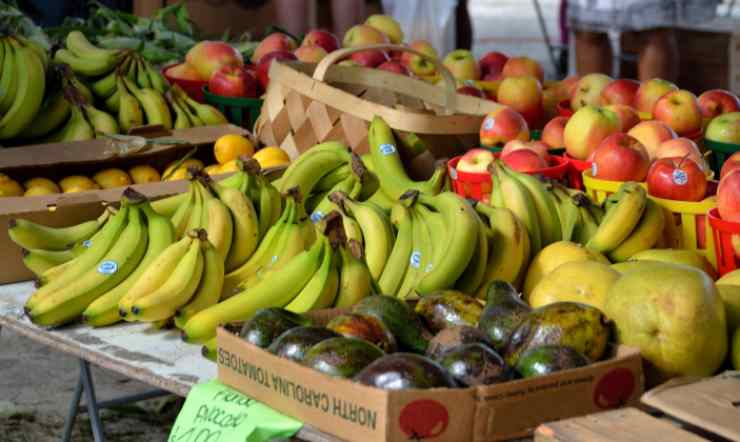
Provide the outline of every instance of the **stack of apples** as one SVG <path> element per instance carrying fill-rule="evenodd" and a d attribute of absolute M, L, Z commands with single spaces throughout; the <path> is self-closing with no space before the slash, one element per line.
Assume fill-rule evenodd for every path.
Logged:
<path fill-rule="evenodd" d="M 722 168 L 719 185 L 717 192 L 717 209 L 721 219 L 737 224 L 737 230 L 740 231 L 740 152 L 736 152 L 727 159 Z M 731 238 L 736 257 L 740 258 L 740 235 L 732 235 Z"/>

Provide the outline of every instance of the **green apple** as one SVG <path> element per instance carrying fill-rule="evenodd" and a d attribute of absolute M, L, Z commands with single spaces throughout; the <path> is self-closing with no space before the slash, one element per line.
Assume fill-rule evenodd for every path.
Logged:
<path fill-rule="evenodd" d="M 706 129 L 705 134 L 705 138 L 712 141 L 734 144 L 740 144 L 740 112 L 732 112 L 723 114 L 712 119 Z"/>

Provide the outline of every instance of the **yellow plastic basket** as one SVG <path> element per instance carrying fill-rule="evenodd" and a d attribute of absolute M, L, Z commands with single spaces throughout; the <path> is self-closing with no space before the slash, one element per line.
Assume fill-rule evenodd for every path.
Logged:
<path fill-rule="evenodd" d="M 594 201 L 599 204 L 600 204 L 610 195 L 616 192 L 623 183 L 624 182 L 618 181 L 604 180 L 593 177 L 591 170 L 586 170 L 582 172 L 582 177 L 586 194 Z M 646 183 L 639 183 L 644 187 L 646 187 Z"/>

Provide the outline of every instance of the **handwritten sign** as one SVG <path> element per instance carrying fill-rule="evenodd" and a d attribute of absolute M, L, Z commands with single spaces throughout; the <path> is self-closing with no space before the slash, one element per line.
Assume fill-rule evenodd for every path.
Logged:
<path fill-rule="evenodd" d="M 291 437 L 302 427 L 302 423 L 275 411 L 263 404 L 252 399 L 217 381 L 213 380 L 207 383 L 196 385 L 190 392 L 168 438 L 168 442 L 254 442 Z"/>

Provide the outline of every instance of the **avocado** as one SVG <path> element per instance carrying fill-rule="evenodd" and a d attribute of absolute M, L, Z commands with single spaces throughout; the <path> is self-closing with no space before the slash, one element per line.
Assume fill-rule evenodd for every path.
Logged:
<path fill-rule="evenodd" d="M 454 290 L 442 290 L 423 297 L 419 301 L 416 305 L 415 311 L 422 319 L 427 328 L 434 333 L 451 326 L 462 325 L 476 326 L 481 315 L 482 310 L 482 306 L 476 298 Z"/>
<path fill-rule="evenodd" d="M 550 374 L 561 370 L 575 368 L 585 366 L 590 363 L 588 358 L 581 353 L 570 347 L 554 345 L 546 345 L 542 346 L 530 348 L 521 354 L 517 363 L 515 370 L 524 378 L 536 377 Z"/>
<path fill-rule="evenodd" d="M 545 345 L 558 345 L 571 347 L 575 350 L 583 354 L 592 361 L 600 360 L 605 353 L 610 333 L 608 321 L 604 314 L 596 308 L 588 305 L 570 302 L 558 302 L 541 307 L 532 311 L 522 322 L 512 335 L 504 355 L 507 362 L 510 366 L 516 366 L 519 356 L 529 349 Z"/>
<path fill-rule="evenodd" d="M 443 354 L 452 349 L 465 344 L 480 343 L 493 349 L 493 345 L 487 335 L 479 329 L 469 326 L 457 326 L 444 329 L 438 333 L 431 339 L 425 355 L 437 361 Z"/>
<path fill-rule="evenodd" d="M 479 343 L 460 345 L 448 351 L 441 356 L 439 362 L 459 384 L 465 386 L 488 385 L 506 381 L 512 379 L 512 372 L 500 355 L 489 347 Z"/>
<path fill-rule="evenodd" d="M 272 307 L 258 310 L 252 318 L 244 324 L 239 334 L 245 341 L 262 348 L 267 348 L 275 338 L 292 328 L 302 326 L 307 326 L 311 325 L 311 321 L 307 318 L 295 313 L 280 308 Z"/>
<path fill-rule="evenodd" d="M 395 353 L 378 359 L 366 367 L 354 377 L 355 381 L 365 385 L 388 390 L 443 388 L 453 388 L 457 387 L 454 379 L 442 366 L 428 358 L 417 354 L 409 353 Z"/>
<path fill-rule="evenodd" d="M 351 378 L 375 360 L 382 357 L 384 353 L 379 347 L 364 340 L 356 338 L 340 337 L 335 337 L 323 341 L 310 348 L 306 353 L 303 363 L 307 366 L 333 377 Z"/>
<path fill-rule="evenodd" d="M 521 299 L 519 294 L 511 284 L 505 281 L 494 281 L 487 287 L 487 300 L 478 323 L 479 329 L 486 333 L 496 350 L 500 352 L 504 350 L 513 332 L 532 309 Z"/>
<path fill-rule="evenodd" d="M 402 350 L 423 354 L 427 347 L 428 342 L 423 335 L 423 328 L 421 323 L 410 307 L 403 301 L 391 296 L 381 295 L 376 295 L 363 298 L 360 302 L 353 307 L 352 312 L 364 314 L 376 317 L 384 323 L 395 337 L 398 347 Z"/>
<path fill-rule="evenodd" d="M 285 332 L 275 339 L 272 344 L 268 347 L 268 351 L 278 356 L 298 362 L 302 363 L 306 353 L 310 348 L 322 341 L 340 336 L 336 333 L 323 327 L 308 326 L 310 327 L 295 327 Z"/>
<path fill-rule="evenodd" d="M 327 328 L 345 337 L 353 337 L 365 340 L 376 345 L 387 354 L 396 351 L 396 342 L 394 337 L 383 322 L 374 316 L 356 313 L 348 314 L 337 316 L 328 323 Z"/>

